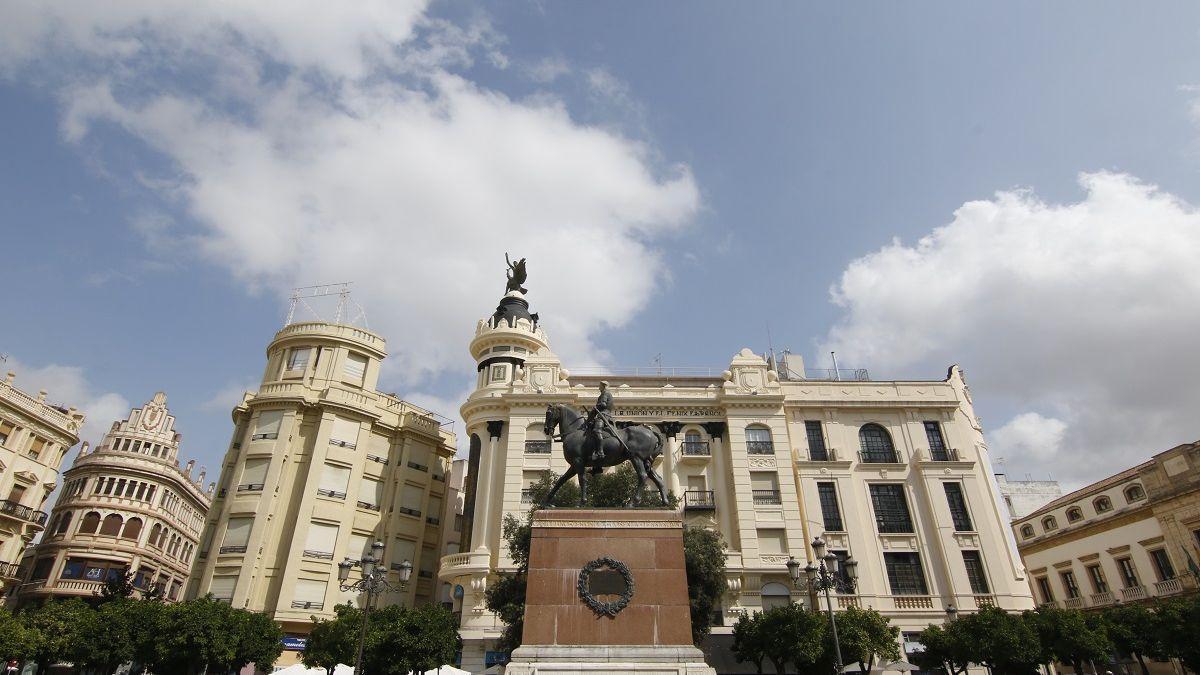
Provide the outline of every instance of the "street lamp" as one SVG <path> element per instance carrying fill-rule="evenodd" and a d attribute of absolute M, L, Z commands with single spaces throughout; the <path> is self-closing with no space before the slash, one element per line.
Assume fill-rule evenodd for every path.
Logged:
<path fill-rule="evenodd" d="M 841 564 L 843 574 L 840 580 L 835 575 L 833 567 L 838 558 L 832 553 L 826 553 L 826 543 L 818 536 L 811 542 L 816 563 L 809 561 L 803 570 L 803 577 L 811 597 L 816 599 L 816 593 L 823 590 L 825 594 L 835 649 L 835 673 L 840 673 L 842 668 L 842 657 L 835 616 L 832 606 L 830 591 L 836 587 L 839 581 L 853 589 L 857 578 L 857 562 L 851 556 Z M 795 587 L 800 588 L 801 577 L 800 563 L 790 556 L 786 566 Z M 819 612 L 819 608 L 814 604 L 813 610 Z"/>
<path fill-rule="evenodd" d="M 366 632 L 374 598 L 385 590 L 398 591 L 405 589 L 412 573 L 412 564 L 407 559 L 398 566 L 399 584 L 394 586 L 387 581 L 387 569 L 383 566 L 381 556 L 384 544 L 377 540 L 372 546 L 371 553 L 356 561 L 348 557 L 338 564 L 338 577 L 340 589 L 345 592 L 353 590 L 366 593 L 366 598 L 354 672 L 358 675 L 362 675 L 362 663 Z M 360 567 L 362 574 L 358 581 L 348 583 L 350 570 L 355 566 Z"/>

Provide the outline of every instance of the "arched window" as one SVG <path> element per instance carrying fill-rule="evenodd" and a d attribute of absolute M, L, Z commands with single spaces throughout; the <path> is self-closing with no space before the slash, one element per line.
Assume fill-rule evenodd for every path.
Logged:
<path fill-rule="evenodd" d="M 141 519 L 135 517 L 129 519 L 125 524 L 121 537 L 125 539 L 129 539 L 136 540 L 140 535 L 143 523 Z"/>
<path fill-rule="evenodd" d="M 860 427 L 860 458 L 862 462 L 881 463 L 894 463 L 898 461 L 890 434 L 881 425 L 870 423 Z"/>
<path fill-rule="evenodd" d="M 1023 538 L 1032 538 L 1035 534 L 1033 526 L 1027 524 L 1022 526 L 1020 531 Z"/>
<path fill-rule="evenodd" d="M 1052 517 L 1047 517 L 1042 520 L 1042 525 L 1045 531 L 1051 531 L 1057 529 L 1057 523 L 1055 518 L 1051 516 Z"/>
<path fill-rule="evenodd" d="M 782 607 L 791 604 L 790 589 L 785 585 L 780 583 L 772 582 L 763 585 L 761 589 L 761 604 L 764 612 L 775 607 Z"/>
<path fill-rule="evenodd" d="M 1113 506 L 1110 498 L 1106 496 L 1102 496 L 1094 500 L 1093 504 L 1097 513 L 1103 513 L 1112 510 Z"/>
<path fill-rule="evenodd" d="M 686 431 L 682 447 L 682 454 L 692 456 L 708 456 L 710 452 L 708 443 L 704 441 L 700 432 L 695 429 Z"/>
<path fill-rule="evenodd" d="M 1146 495 L 1144 489 L 1139 484 L 1135 484 L 1128 487 L 1124 492 L 1126 500 L 1130 503 L 1144 499 Z"/>
<path fill-rule="evenodd" d="M 93 511 L 86 514 L 82 521 L 79 529 L 79 533 L 84 534 L 95 534 L 98 528 L 100 521 L 100 517 L 99 513 Z"/>
<path fill-rule="evenodd" d="M 119 514 L 110 514 L 104 518 L 103 523 L 98 534 L 112 536 L 118 536 L 121 530 L 123 519 Z"/>
<path fill-rule="evenodd" d="M 72 518 L 72 511 L 66 511 L 62 516 L 58 523 L 57 527 L 54 530 L 54 534 L 63 534 L 68 528 Z"/>
<path fill-rule="evenodd" d="M 1066 514 L 1068 522 L 1076 522 L 1083 519 L 1083 515 L 1081 510 L 1077 507 L 1072 507 L 1066 510 Z"/>
<path fill-rule="evenodd" d="M 745 429 L 747 448 L 748 454 L 774 454 L 773 443 L 770 430 L 762 426 L 750 426 Z"/>
<path fill-rule="evenodd" d="M 160 548 L 160 545 L 158 539 L 162 530 L 161 525 L 156 523 L 153 526 L 147 541 L 148 545 Z"/>

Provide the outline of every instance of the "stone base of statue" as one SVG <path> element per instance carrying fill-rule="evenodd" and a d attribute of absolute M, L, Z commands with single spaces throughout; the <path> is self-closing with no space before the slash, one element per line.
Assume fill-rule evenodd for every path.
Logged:
<path fill-rule="evenodd" d="M 716 675 L 705 662 L 701 651 L 692 645 L 690 618 L 680 514 L 669 510 L 553 509 L 534 514 L 522 646 L 514 651 L 505 675 L 639 674 L 650 675 Z"/>

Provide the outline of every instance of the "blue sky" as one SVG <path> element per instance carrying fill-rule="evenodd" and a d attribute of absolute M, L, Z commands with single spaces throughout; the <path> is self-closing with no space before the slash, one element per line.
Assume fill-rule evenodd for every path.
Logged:
<path fill-rule="evenodd" d="M 992 446 L 1013 474 L 1086 482 L 1200 433 L 1191 416 L 1200 396 L 1185 384 L 1200 373 L 1191 343 L 1200 327 L 1199 254 L 1200 9 L 1189 3 L 926 3 L 918 6 L 775 3 L 449 3 L 235 9 L 203 3 L 127 3 L 120 11 L 82 10 L 70 3 L 5 2 L 0 14 L 0 227 L 4 231 L 7 327 L 0 344 L 23 387 L 48 387 L 50 398 L 89 408 L 92 435 L 161 388 L 167 392 L 188 454 L 215 468 L 229 440 L 229 405 L 260 377 L 265 346 L 282 323 L 291 286 L 348 280 L 393 354 L 384 385 L 453 416 L 473 370 L 465 348 L 474 320 L 489 313 L 503 287 L 503 252 L 529 256 L 531 301 L 546 321 L 556 348 L 569 365 L 700 365 L 721 368 L 740 347 L 789 347 L 820 368 L 836 348 L 842 365 L 867 368 L 877 377 L 940 379 L 951 362 L 963 363 Z"/>

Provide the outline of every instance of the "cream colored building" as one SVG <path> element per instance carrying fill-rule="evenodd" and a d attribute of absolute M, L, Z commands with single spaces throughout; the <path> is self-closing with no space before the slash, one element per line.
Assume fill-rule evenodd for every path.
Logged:
<path fill-rule="evenodd" d="M 1068 494 L 1012 524 L 1037 602 L 1079 609 L 1108 606 L 1117 602 L 1132 602 L 1195 591 L 1200 555 L 1200 443 L 1191 443 L 1160 453 L 1143 463 Z"/>
<path fill-rule="evenodd" d="M 180 600 L 194 559 L 212 497 L 212 486 L 203 488 L 204 470 L 193 478 L 194 460 L 180 468 L 178 456 L 180 439 L 164 393 L 160 392 L 140 408 L 133 408 L 126 420 L 116 421 L 98 446 L 90 452 L 86 443 L 71 467 L 63 473 L 63 487 L 40 543 L 30 549 L 23 569 L 28 570 L 18 591 L 18 604 L 54 597 L 91 597 L 100 591 L 106 581 L 133 571 L 133 582 L 140 596 L 155 588 L 166 601 Z"/>
<path fill-rule="evenodd" d="M 361 559 L 375 540 L 385 543 L 384 561 L 392 570 L 408 559 L 415 569 L 406 591 L 383 595 L 379 604 L 434 602 L 447 474 L 455 450 L 453 434 L 436 415 L 375 389 L 386 347 L 383 337 L 356 326 L 319 322 L 290 324 L 279 331 L 267 349 L 267 363 L 259 390 L 247 394 L 233 412 L 234 431 L 187 594 L 189 598 L 208 593 L 235 606 L 270 612 L 291 636 L 307 635 L 312 617 L 332 617 L 335 604 L 362 602 L 360 595 L 339 590 L 337 563 L 345 558 Z M 286 651 L 277 666 L 294 664 L 297 652 Z"/>
<path fill-rule="evenodd" d="M 1033 607 L 1021 563 L 1008 541 L 1007 521 L 992 476 L 992 467 L 961 371 L 954 366 L 942 381 L 870 381 L 861 370 L 840 381 L 835 373 L 811 373 L 807 380 L 799 360 L 778 368 L 746 348 L 734 356 L 726 369 L 714 373 L 651 368 L 649 373 L 568 373 L 520 293 L 508 293 L 493 316 L 479 322 L 469 348 L 478 372 L 477 387 L 460 409 L 471 446 L 466 493 L 470 549 L 443 559 L 440 578 L 462 588 L 463 667 L 477 673 L 498 659 L 491 646 L 502 626 L 483 606 L 490 574 L 514 568 L 499 531 L 504 514 L 524 514 L 523 491 L 545 471 L 565 472 L 560 443 L 548 440 L 543 432 L 547 404 L 566 403 L 580 410 L 595 403 L 600 378 L 610 380 L 618 419 L 658 425 L 668 440 L 659 468 L 670 490 L 681 497 L 686 523 L 718 529 L 727 544 L 727 586 L 710 658 L 724 671 L 731 625 L 740 614 L 791 601 L 808 602 L 806 592 L 793 590 L 785 565 L 791 555 L 802 561 L 811 556 L 810 541 L 821 534 L 837 554 L 859 560 L 859 587 L 835 594 L 837 608 L 853 604 L 878 608 L 908 635 L 943 620 L 950 605 L 967 612 L 989 603 L 1014 611 Z"/>
<path fill-rule="evenodd" d="M 27 545 L 44 529 L 49 515 L 41 508 L 58 483 L 58 470 L 67 451 L 79 441 L 79 431 L 85 416 L 72 408 L 66 409 L 47 403 L 45 390 L 32 397 L 14 386 L 15 374 L 10 372 L 0 383 L 0 495 L 4 496 L 0 504 L 0 594 L 7 596 L 18 580 L 20 561 Z"/>

